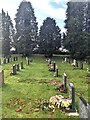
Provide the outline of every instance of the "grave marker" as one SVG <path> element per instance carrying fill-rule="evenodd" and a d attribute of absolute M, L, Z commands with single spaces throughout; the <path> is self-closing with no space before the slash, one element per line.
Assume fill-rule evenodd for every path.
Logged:
<path fill-rule="evenodd" d="M 88 120 L 90 120 L 90 106 L 83 97 L 79 97 L 79 112 L 80 118 L 88 118 Z"/>
<path fill-rule="evenodd" d="M 0 66 L 1 64 L 1 57 L 0 59 Z"/>
<path fill-rule="evenodd" d="M 21 63 L 21 69 L 24 69 L 22 60 Z"/>
<path fill-rule="evenodd" d="M 6 58 L 4 58 L 3 63 L 4 64 L 6 64 Z"/>
<path fill-rule="evenodd" d="M 83 62 L 80 62 L 80 69 L 83 69 Z"/>
<path fill-rule="evenodd" d="M 20 70 L 19 64 L 16 65 L 17 71 L 21 71 Z"/>
<path fill-rule="evenodd" d="M 67 76 L 66 73 L 63 73 L 63 81 L 64 89 L 66 92 L 66 80 Z"/>
<path fill-rule="evenodd" d="M 0 85 L 1 87 L 4 83 L 4 71 L 2 69 L 0 72 Z"/>
<path fill-rule="evenodd" d="M 70 109 L 75 110 L 75 89 L 73 83 L 69 83 L 69 98 L 73 99 L 72 100 L 72 108 Z"/>
<path fill-rule="evenodd" d="M 13 72 L 12 72 L 14 76 L 16 73 L 16 64 L 14 64 L 13 67 Z"/>
<path fill-rule="evenodd" d="M 54 67 L 53 70 L 55 73 L 56 69 L 55 62 L 54 60 L 53 67 Z"/>

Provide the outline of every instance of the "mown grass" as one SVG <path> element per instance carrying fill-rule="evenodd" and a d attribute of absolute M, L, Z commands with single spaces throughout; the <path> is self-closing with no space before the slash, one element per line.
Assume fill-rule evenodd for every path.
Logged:
<path fill-rule="evenodd" d="M 66 72 L 67 76 L 67 82 L 71 82 L 74 84 L 75 88 L 75 100 L 77 109 L 78 109 L 79 103 L 79 96 L 83 96 L 87 102 L 89 102 L 88 99 L 89 99 L 88 92 L 88 83 L 89 79 L 90 78 L 86 77 L 87 71 L 87 64 L 84 64 L 84 69 L 82 70 L 78 69 L 74 70 L 72 65 L 67 63 L 62 63 L 62 59 L 58 56 L 52 58 L 52 60 L 54 60 L 58 66 L 59 72 L 59 78 L 53 77 L 54 72 L 49 72 L 48 69 L 47 62 L 45 61 L 45 57 L 42 55 L 33 55 L 33 62 L 28 66 L 26 63 L 25 59 L 22 59 L 19 55 L 19 60 L 16 62 L 9 63 L 1 66 L 5 73 L 5 83 L 2 88 L 2 117 L 5 118 L 73 118 L 75 117 L 70 117 L 60 110 L 58 109 L 56 109 L 54 113 L 44 110 L 40 110 L 37 112 L 35 112 L 31 111 L 31 108 L 35 106 L 34 101 L 36 99 L 40 99 L 38 100 L 44 99 L 49 100 L 50 97 L 56 95 L 62 94 L 64 97 L 68 97 L 68 94 L 66 93 L 61 93 L 55 89 L 55 86 L 47 83 L 51 80 L 62 81 L 62 76 L 63 72 Z M 12 71 L 12 65 L 15 63 L 20 63 L 20 61 L 23 61 L 24 63 L 24 69 L 20 70 L 16 75 L 10 76 L 10 72 Z M 16 112 L 16 111 L 21 104 L 15 103 L 15 104 L 12 102 L 19 98 L 21 99 L 25 102 L 26 106 L 24 107 L 23 107 L 22 111 Z"/>

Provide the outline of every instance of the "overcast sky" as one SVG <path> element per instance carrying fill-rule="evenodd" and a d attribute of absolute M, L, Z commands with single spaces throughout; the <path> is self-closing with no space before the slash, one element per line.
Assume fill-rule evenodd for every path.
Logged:
<path fill-rule="evenodd" d="M 61 28 L 62 32 L 65 31 L 64 28 L 64 21 L 66 16 L 65 15 L 66 10 L 67 6 L 66 4 L 68 0 L 28 0 L 26 1 L 30 1 L 32 5 L 33 9 L 34 7 L 35 16 L 36 16 L 39 27 L 42 25 L 43 20 L 47 19 L 46 18 L 46 17 L 50 17 L 55 19 L 58 26 Z M 22 1 L 23 0 L 0 0 L 0 12 L 2 9 L 3 8 L 6 13 L 8 10 L 9 15 L 10 15 L 12 20 L 14 21 L 15 15 L 17 12 L 17 10 L 19 6 Z"/>

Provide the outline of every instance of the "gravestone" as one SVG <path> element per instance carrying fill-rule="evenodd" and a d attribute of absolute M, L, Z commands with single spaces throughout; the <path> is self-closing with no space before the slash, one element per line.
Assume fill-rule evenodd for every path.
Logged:
<path fill-rule="evenodd" d="M 0 85 L 1 87 L 4 83 L 4 71 L 2 69 L 0 72 Z"/>
<path fill-rule="evenodd" d="M 80 118 L 84 118 L 82 119 L 88 118 L 88 120 L 90 120 L 90 106 L 83 97 L 79 97 L 79 112 Z"/>
<path fill-rule="evenodd" d="M 51 63 L 51 59 L 49 57 L 48 62 L 48 67 Z"/>
<path fill-rule="evenodd" d="M 15 60 L 18 61 L 18 58 L 17 55 Z"/>
<path fill-rule="evenodd" d="M 10 58 L 7 58 L 7 63 L 11 62 L 10 61 Z"/>
<path fill-rule="evenodd" d="M 67 62 L 67 58 L 65 56 L 65 62 Z"/>
<path fill-rule="evenodd" d="M 71 109 L 74 111 L 75 111 L 75 89 L 73 83 L 69 83 L 69 99 L 70 97 L 72 101 L 72 105 Z"/>
<path fill-rule="evenodd" d="M 0 66 L 1 64 L 1 57 L 0 59 Z"/>
<path fill-rule="evenodd" d="M 54 77 L 58 77 L 58 67 L 56 65 L 55 70 Z"/>
<path fill-rule="evenodd" d="M 66 80 L 67 76 L 66 73 L 63 73 L 63 83 L 64 89 L 66 92 Z"/>
<path fill-rule="evenodd" d="M 19 71 L 20 71 L 20 68 L 18 63 L 16 66 L 16 70 Z"/>
<path fill-rule="evenodd" d="M 4 64 L 6 64 L 6 58 L 4 58 L 3 63 Z"/>
<path fill-rule="evenodd" d="M 55 73 L 56 69 L 55 62 L 54 60 L 53 67 L 54 67 L 53 70 Z"/>
<path fill-rule="evenodd" d="M 78 66 L 78 61 L 74 59 L 73 63 L 75 68 L 79 67 Z"/>
<path fill-rule="evenodd" d="M 13 61 L 16 61 L 16 57 L 15 58 L 14 56 Z"/>
<path fill-rule="evenodd" d="M 30 62 L 29 58 L 26 58 L 27 65 L 31 64 L 30 63 Z"/>
<path fill-rule="evenodd" d="M 13 72 L 12 72 L 14 76 L 16 73 L 16 64 L 14 64 L 13 67 Z"/>
<path fill-rule="evenodd" d="M 21 63 L 21 69 L 24 69 L 22 60 Z"/>
<path fill-rule="evenodd" d="M 80 62 L 80 69 L 83 69 L 83 62 Z"/>

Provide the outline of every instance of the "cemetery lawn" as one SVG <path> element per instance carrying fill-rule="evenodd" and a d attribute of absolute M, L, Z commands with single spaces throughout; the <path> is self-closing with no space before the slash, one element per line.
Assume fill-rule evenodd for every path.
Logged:
<path fill-rule="evenodd" d="M 66 63 L 62 63 L 63 60 L 58 56 L 54 56 L 51 60 L 55 60 L 59 70 L 59 77 L 53 77 L 54 72 L 52 72 L 48 71 L 47 61 L 46 63 L 45 58 L 43 55 L 33 55 L 33 62 L 28 66 L 26 63 L 25 59 L 22 59 L 19 55 L 19 60 L 14 62 L 3 65 L 2 66 L 3 71 L 4 69 L 5 75 L 5 83 L 2 88 L 2 117 L 5 118 L 79 118 L 77 117 L 70 116 L 70 117 L 59 109 L 57 107 L 54 112 L 53 112 L 46 110 L 38 110 L 34 111 L 36 107 L 35 100 L 38 99 L 38 101 L 43 99 L 48 100 L 49 100 L 51 96 L 58 95 L 63 95 L 64 97 L 68 97 L 68 94 L 66 93 L 61 93 L 54 88 L 56 88 L 55 85 L 52 85 L 48 83 L 51 80 L 62 81 L 62 75 L 65 71 L 67 75 L 67 81 L 68 83 L 71 82 L 74 84 L 75 88 L 75 101 L 77 109 L 78 111 L 79 109 L 79 96 L 85 97 L 84 98 L 85 100 L 90 103 L 89 101 L 89 97 L 88 93 L 90 84 L 89 77 L 85 76 L 87 75 L 87 68 L 88 66 L 85 62 L 84 65 L 84 69 L 82 70 L 79 69 L 75 70 L 71 64 Z M 20 63 L 20 61 L 23 61 L 24 63 L 24 69 L 21 70 L 15 75 L 10 76 L 10 72 L 12 71 L 12 65 L 15 63 Z"/>

